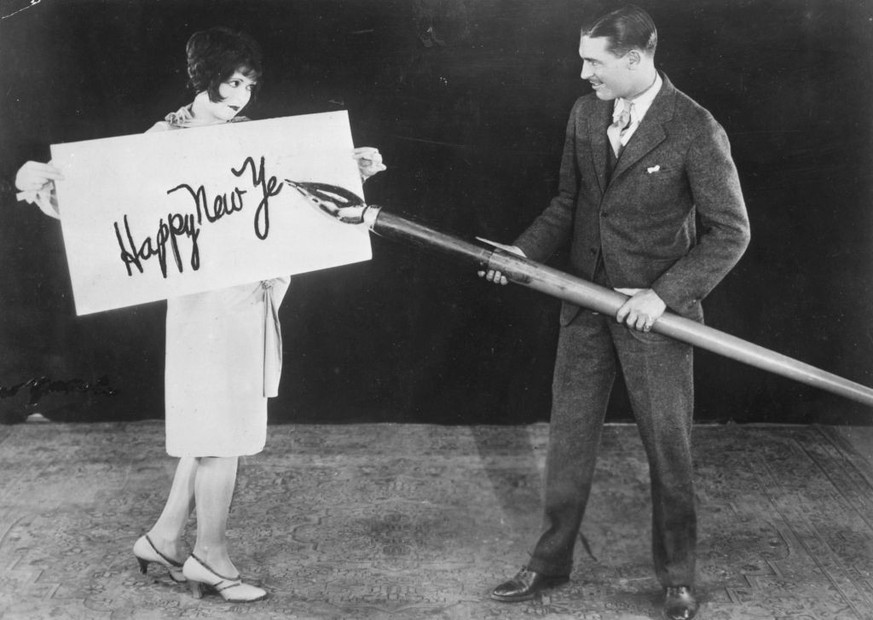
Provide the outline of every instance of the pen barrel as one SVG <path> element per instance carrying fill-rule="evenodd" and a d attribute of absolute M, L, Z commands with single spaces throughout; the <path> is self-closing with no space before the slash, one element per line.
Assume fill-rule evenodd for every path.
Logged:
<path fill-rule="evenodd" d="M 473 263 L 481 267 L 487 267 L 492 251 L 455 237 L 435 230 L 402 217 L 386 212 L 375 206 L 369 206 L 365 214 L 364 220 L 373 232 L 381 236 L 405 243 L 412 246 L 441 252 L 454 258 Z"/>
<path fill-rule="evenodd" d="M 375 234 L 416 247 L 437 251 L 481 268 L 499 271 L 512 282 L 593 311 L 613 316 L 626 300 L 627 296 L 583 279 L 502 250 L 487 249 L 370 206 L 364 216 L 364 221 Z M 873 407 L 873 389 L 702 324 L 666 311 L 652 326 L 652 331 L 729 358 L 847 398 Z"/>

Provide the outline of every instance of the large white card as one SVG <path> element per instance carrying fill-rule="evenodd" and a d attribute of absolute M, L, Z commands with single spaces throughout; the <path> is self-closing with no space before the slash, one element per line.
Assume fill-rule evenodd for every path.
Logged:
<path fill-rule="evenodd" d="M 352 263 L 372 258 L 367 227 L 340 224 L 317 210 L 284 180 L 325 183 L 363 195 L 346 111 L 326 113 L 52 145 L 52 160 L 66 178 L 56 184 L 63 234 L 77 312 L 80 315 L 250 282 Z"/>

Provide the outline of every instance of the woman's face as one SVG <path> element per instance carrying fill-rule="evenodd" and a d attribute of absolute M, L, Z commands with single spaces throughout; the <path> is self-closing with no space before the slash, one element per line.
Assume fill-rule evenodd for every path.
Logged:
<path fill-rule="evenodd" d="M 215 120 L 225 122 L 234 118 L 249 102 L 256 82 L 238 70 L 217 88 L 221 100 L 213 102 L 209 98 L 208 92 L 204 91 L 198 94 L 197 98 L 201 100 L 200 109 Z"/>

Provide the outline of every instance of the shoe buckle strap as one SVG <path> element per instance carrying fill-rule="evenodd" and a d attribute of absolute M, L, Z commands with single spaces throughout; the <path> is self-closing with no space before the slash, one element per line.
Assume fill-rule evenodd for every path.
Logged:
<path fill-rule="evenodd" d="M 162 553 L 155 545 L 148 535 L 146 533 L 145 538 L 146 540 L 155 552 L 165 561 L 170 565 L 177 568 L 182 568 L 182 563 L 172 559 Z"/>

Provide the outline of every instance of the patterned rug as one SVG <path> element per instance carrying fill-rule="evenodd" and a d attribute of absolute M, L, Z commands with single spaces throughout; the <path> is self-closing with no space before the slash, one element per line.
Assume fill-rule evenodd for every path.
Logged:
<path fill-rule="evenodd" d="M 537 618 L 595 620 L 635 620 L 658 617 L 659 589 L 651 570 L 647 464 L 634 426 L 608 426 L 604 434 L 596 484 L 582 532 L 590 545 L 578 545 L 571 584 L 531 601 L 512 605 L 488 600 L 489 589 L 518 571 L 538 531 L 542 472 L 548 425 L 485 427 L 410 425 L 272 425 L 266 452 L 243 461 L 230 520 L 231 554 L 247 579 L 270 590 L 268 600 L 248 605 L 230 604 L 213 595 L 197 600 L 152 565 L 147 576 L 139 573 L 130 550 L 134 540 L 158 517 L 175 465 L 164 453 L 162 423 L 32 424 L 0 427 L 0 618 L 114 619 L 215 618 L 402 620 Z M 700 514 L 699 585 L 705 604 L 699 617 L 711 620 L 873 619 L 873 479 L 868 462 L 825 427 L 698 426 L 694 432 Z"/>

